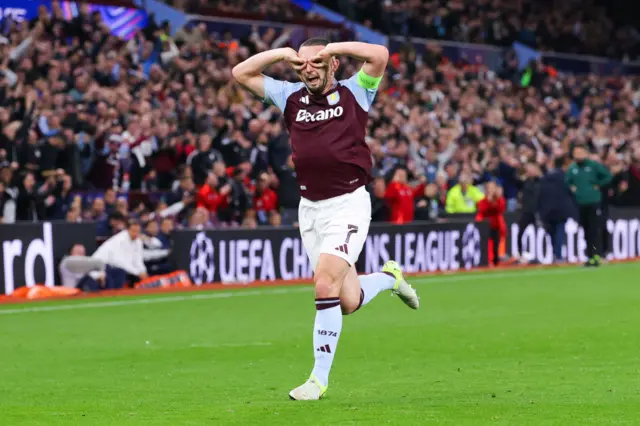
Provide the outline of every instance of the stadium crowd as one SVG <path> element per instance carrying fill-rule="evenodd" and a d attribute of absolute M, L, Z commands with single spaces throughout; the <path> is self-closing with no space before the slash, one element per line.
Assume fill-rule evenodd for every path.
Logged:
<path fill-rule="evenodd" d="M 75 19 L 66 22 L 56 2 L 50 13 L 45 7 L 33 22 L 5 22 L 0 67 L 0 211 L 5 222 L 62 219 L 73 222 L 97 221 L 100 235 L 106 238 L 124 227 L 128 217 L 140 218 L 151 235 L 165 235 L 175 226 L 191 228 L 295 224 L 299 194 L 287 136 L 278 111 L 245 93 L 232 83 L 230 68 L 248 55 L 287 41 L 270 33 L 249 35 L 241 40 L 218 39 L 201 26 L 180 30 L 173 41 L 167 25 L 153 22 L 127 43 L 111 35 L 98 14 L 89 14 L 83 5 Z M 531 201 L 521 195 L 527 180 L 568 164 L 572 145 L 587 145 L 593 159 L 604 163 L 615 176 L 612 186 L 604 188 L 607 202 L 623 205 L 640 205 L 640 155 L 637 107 L 640 102 L 639 80 L 627 77 L 565 76 L 536 63 L 524 87 L 516 59 L 509 57 L 498 74 L 481 65 L 455 64 L 444 58 L 436 45 L 420 56 L 410 47 L 394 54 L 371 115 L 367 141 L 372 150 L 376 177 L 371 186 L 374 220 L 402 223 L 416 219 L 433 220 L 454 213 L 475 213 L 485 182 L 497 181 L 508 211 Z M 294 80 L 294 71 L 278 63 L 270 71 L 273 76 Z M 357 63 L 343 62 L 342 77 L 356 73 Z"/>
<path fill-rule="evenodd" d="M 543 51 L 554 51 L 602 56 L 634 61 L 640 59 L 640 33 L 635 23 L 623 11 L 622 2 L 604 2 L 596 0 L 570 0 L 558 2 L 546 0 L 373 0 L 321 0 L 320 2 L 340 12 L 351 19 L 377 29 L 386 34 L 420 37 L 505 46 L 510 46 L 515 40 Z"/>

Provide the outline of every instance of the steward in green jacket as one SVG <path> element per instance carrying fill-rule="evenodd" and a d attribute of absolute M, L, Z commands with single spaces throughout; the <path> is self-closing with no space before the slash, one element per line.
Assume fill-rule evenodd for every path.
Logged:
<path fill-rule="evenodd" d="M 583 146 L 574 146 L 573 151 L 573 162 L 565 174 L 565 181 L 573 194 L 579 210 L 579 223 L 583 227 L 587 245 L 586 249 L 588 260 L 586 266 L 599 266 L 600 260 L 600 252 L 602 245 L 602 226 L 605 226 L 602 219 L 602 211 L 601 207 L 602 199 L 601 188 L 611 182 L 612 177 L 608 169 L 601 163 L 588 159 L 588 150 Z"/>

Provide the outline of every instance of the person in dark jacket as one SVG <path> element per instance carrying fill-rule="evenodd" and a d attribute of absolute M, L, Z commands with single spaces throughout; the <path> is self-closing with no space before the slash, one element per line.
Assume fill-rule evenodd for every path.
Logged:
<path fill-rule="evenodd" d="M 579 211 L 579 221 L 584 230 L 587 247 L 586 248 L 588 260 L 585 266 L 595 267 L 599 266 L 602 246 L 602 234 L 600 229 L 602 224 L 602 197 L 601 188 L 611 183 L 612 177 L 608 169 L 601 163 L 588 159 L 588 152 L 585 146 L 574 146 L 573 151 L 574 161 L 567 171 L 565 181 L 574 195 Z"/>
<path fill-rule="evenodd" d="M 536 225 L 536 213 L 538 205 L 540 181 L 541 172 L 538 166 L 532 162 L 525 165 L 525 178 L 522 182 L 522 197 L 521 202 L 522 206 L 518 224 L 519 229 L 517 239 L 517 245 L 519 256 L 523 254 L 522 240 L 525 229 L 530 225 Z"/>
<path fill-rule="evenodd" d="M 385 200 L 384 197 L 386 189 L 386 184 L 384 176 L 379 176 L 374 179 L 370 192 L 372 208 L 371 218 L 373 222 L 384 222 L 388 221 L 389 215 L 389 209 Z"/>
<path fill-rule="evenodd" d="M 551 239 L 553 248 L 554 258 L 556 262 L 562 262 L 562 246 L 564 245 L 566 237 L 565 232 L 565 224 L 568 219 L 574 215 L 574 205 L 568 188 L 565 183 L 566 157 L 559 157 L 554 160 L 554 168 L 540 179 L 539 190 L 540 195 L 538 199 L 537 210 L 544 227 Z"/>
<path fill-rule="evenodd" d="M 199 138 L 199 149 L 191 154 L 187 159 L 187 164 L 191 166 L 193 179 L 193 180 L 197 188 L 204 185 L 214 163 L 222 160 L 222 154 L 216 150 L 211 148 L 212 143 L 211 138 L 208 134 L 202 134 Z"/>
<path fill-rule="evenodd" d="M 16 221 L 26 221 L 35 222 L 44 219 L 44 203 L 36 188 L 36 181 L 33 173 L 28 172 L 25 175 L 19 189 L 16 201 Z"/>
<path fill-rule="evenodd" d="M 426 221 L 438 219 L 440 213 L 438 187 L 435 183 L 430 183 L 425 186 L 424 191 L 415 201 L 415 210 L 414 221 Z"/>
<path fill-rule="evenodd" d="M 633 148 L 632 155 L 632 163 L 626 171 L 622 173 L 621 178 L 618 184 L 619 200 L 619 205 L 626 206 L 640 207 L 640 146 Z"/>
<path fill-rule="evenodd" d="M 277 190 L 277 195 L 283 225 L 292 225 L 298 222 L 298 207 L 300 200 L 300 192 L 299 185 L 297 181 L 297 176 L 291 154 L 287 159 L 286 164 L 274 167 L 274 171 L 278 179 L 279 183 Z"/>

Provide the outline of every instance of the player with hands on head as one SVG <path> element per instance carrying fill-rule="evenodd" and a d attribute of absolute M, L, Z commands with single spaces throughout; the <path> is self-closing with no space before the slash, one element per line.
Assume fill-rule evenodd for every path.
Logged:
<path fill-rule="evenodd" d="M 313 338 L 315 363 L 310 379 L 289 393 L 290 398 L 296 400 L 318 400 L 327 390 L 329 374 L 342 328 L 342 316 L 353 313 L 383 291 L 390 290 L 411 308 L 418 309 L 419 301 L 416 292 L 405 280 L 398 264 L 392 261 L 386 263 L 380 272 L 358 277 L 355 265 L 366 239 L 371 219 L 371 200 L 364 186 L 371 181 L 371 153 L 365 139 L 368 114 L 385 70 L 389 55 L 387 47 L 357 42 L 331 43 L 321 38 L 312 38 L 303 43 L 297 52 L 287 47 L 258 53 L 233 68 L 233 76 L 244 87 L 270 104 L 276 105 L 283 113 L 285 124 L 290 133 L 293 159 L 300 187 L 299 224 L 302 240 L 314 271 L 316 313 Z M 285 60 L 295 71 L 301 81 L 296 83 L 277 80 L 262 74 L 268 66 Z M 348 79 L 337 81 L 335 76 L 340 64 L 336 56 L 348 56 L 364 62 L 359 72 Z"/>

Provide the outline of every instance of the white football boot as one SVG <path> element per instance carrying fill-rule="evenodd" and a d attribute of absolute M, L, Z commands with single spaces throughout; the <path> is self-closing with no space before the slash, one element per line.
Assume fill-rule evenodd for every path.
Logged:
<path fill-rule="evenodd" d="M 303 401 L 304 400 L 318 400 L 322 398 L 326 392 L 328 387 L 321 384 L 313 374 L 305 383 L 298 387 L 292 390 L 289 394 L 290 399 L 293 400 Z"/>
<path fill-rule="evenodd" d="M 413 309 L 419 309 L 419 297 L 415 289 L 411 285 L 407 283 L 403 276 L 400 266 L 396 261 L 387 261 L 383 267 L 382 271 L 393 275 L 397 279 L 391 293 L 396 295 L 408 306 Z"/>

